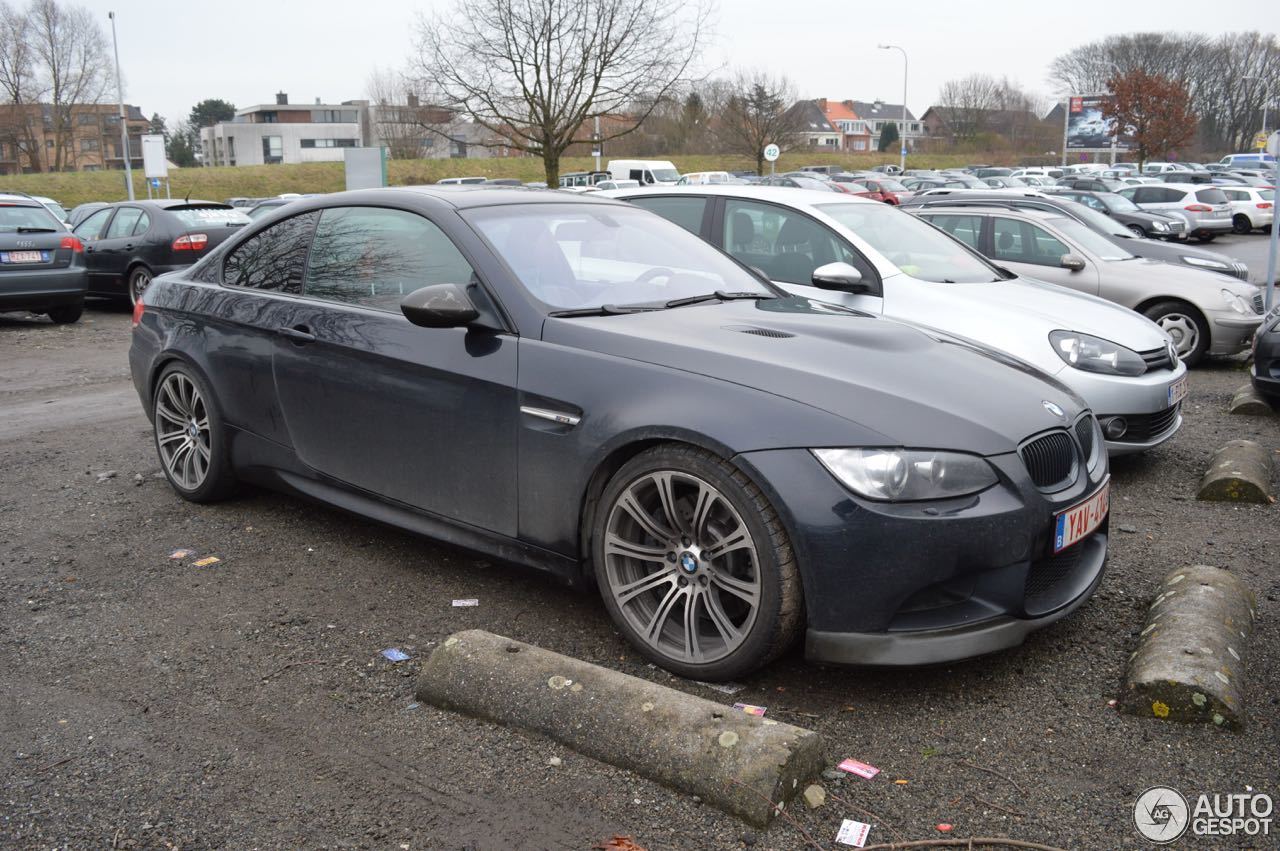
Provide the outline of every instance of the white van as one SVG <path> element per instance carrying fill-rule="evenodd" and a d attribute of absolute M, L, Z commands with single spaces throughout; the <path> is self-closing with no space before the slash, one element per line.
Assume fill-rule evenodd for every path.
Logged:
<path fill-rule="evenodd" d="M 1265 153 L 1244 153 L 1224 156 L 1219 162 L 1223 165 L 1233 168 L 1269 169 L 1275 167 L 1276 159 L 1273 155 Z"/>
<path fill-rule="evenodd" d="M 672 163 L 668 161 L 646 160 L 612 160 L 607 165 L 607 169 L 614 180 L 637 180 L 642 185 L 666 184 L 673 185 L 680 179 L 681 175 Z"/>

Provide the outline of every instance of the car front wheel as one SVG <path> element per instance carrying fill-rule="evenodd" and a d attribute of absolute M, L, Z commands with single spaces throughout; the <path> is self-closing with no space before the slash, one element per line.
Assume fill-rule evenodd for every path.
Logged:
<path fill-rule="evenodd" d="M 52 322 L 56 324 L 68 324 L 76 322 L 81 318 L 83 311 L 83 304 L 62 305 L 48 310 L 47 314 Z"/>
<path fill-rule="evenodd" d="M 627 639 L 647 658 L 676 674 L 700 680 L 725 680 L 750 672 L 777 657 L 792 644 L 803 622 L 803 595 L 794 553 L 779 517 L 761 490 L 738 469 L 709 452 L 689 446 L 663 445 L 639 454 L 616 473 L 602 494 L 593 529 L 592 554 L 596 578 L 608 610 Z"/>
<path fill-rule="evenodd" d="M 1127 227 L 1137 238 L 1146 238 L 1147 234 L 1141 226 L 1134 224 Z"/>
<path fill-rule="evenodd" d="M 1198 310 L 1186 303 L 1175 301 L 1164 301 L 1152 305 L 1144 310 L 1144 314 L 1169 334 L 1175 344 L 1179 357 L 1189 368 L 1199 363 L 1203 358 L 1210 344 L 1210 332 L 1206 321 Z"/>
<path fill-rule="evenodd" d="M 152 417 L 155 442 L 164 474 L 175 491 L 185 499 L 195 502 L 212 502 L 229 496 L 235 490 L 236 480 L 230 465 L 225 428 L 212 393 L 199 375 L 186 364 L 174 363 L 165 368 L 157 384 L 152 403 Z"/>

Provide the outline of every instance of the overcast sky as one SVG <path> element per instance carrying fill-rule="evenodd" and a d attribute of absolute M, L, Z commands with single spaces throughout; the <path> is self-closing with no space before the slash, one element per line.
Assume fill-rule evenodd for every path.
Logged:
<path fill-rule="evenodd" d="M 919 117 L 934 101 L 942 82 L 976 72 L 1008 76 L 1029 89 L 1047 95 L 1051 90 L 1045 78 L 1049 61 L 1072 47 L 1111 34 L 1149 28 L 1217 33 L 1249 26 L 1231 26 L 1234 15 L 1210 13 L 1203 2 L 1164 0 L 1149 8 L 1103 0 L 1076 0 L 1069 4 L 998 0 L 966 5 L 949 0 L 902 0 L 882 4 L 859 0 L 837 4 L 826 0 L 719 0 L 714 39 L 705 53 L 704 68 L 758 66 L 791 77 L 802 96 L 901 102 L 903 61 L 900 52 L 875 49 L 881 41 L 904 46 L 910 57 L 908 105 Z M 127 101 L 174 121 L 186 116 L 194 102 L 216 96 L 240 106 L 273 102 L 276 91 L 288 92 L 291 103 L 336 102 L 365 97 L 369 73 L 375 68 L 401 68 L 411 52 L 416 11 L 450 7 L 449 2 L 401 0 L 220 0 L 214 3 L 182 4 L 153 0 L 95 0 L 85 3 L 108 28 L 107 10 L 115 10 Z M 1271 31 L 1280 28 L 1280 7 L 1264 2 L 1244 17 L 1257 26 L 1272 22 Z"/>

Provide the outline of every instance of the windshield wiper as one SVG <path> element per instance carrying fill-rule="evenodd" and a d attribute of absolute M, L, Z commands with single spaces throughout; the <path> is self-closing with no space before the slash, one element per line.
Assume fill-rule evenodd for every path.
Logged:
<path fill-rule="evenodd" d="M 562 318 L 590 316 L 600 316 L 619 315 L 661 309 L 657 307 L 634 306 L 605 304 L 595 307 L 590 307 L 553 311 L 547 314 L 549 317 Z"/>
<path fill-rule="evenodd" d="M 717 290 L 716 292 L 670 300 L 665 303 L 664 308 L 672 308 L 715 300 L 725 301 L 749 299 L 755 300 L 770 299 L 778 297 L 772 293 L 764 292 L 726 292 Z"/>
<path fill-rule="evenodd" d="M 43 227 L 37 227 L 19 226 L 16 230 L 17 233 L 54 233 L 58 232 L 56 229 Z"/>

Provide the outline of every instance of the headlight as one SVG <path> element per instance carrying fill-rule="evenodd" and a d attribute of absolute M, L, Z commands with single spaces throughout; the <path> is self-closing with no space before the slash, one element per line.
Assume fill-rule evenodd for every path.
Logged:
<path fill-rule="evenodd" d="M 1049 336 L 1052 347 L 1061 359 L 1071 366 L 1086 371 L 1114 375 L 1137 376 L 1145 373 L 1146 365 L 1141 356 L 1126 347 L 1098 337 L 1071 331 L 1059 330 L 1051 332 Z"/>
<path fill-rule="evenodd" d="M 1168 225 L 1164 222 L 1158 221 L 1154 221 L 1152 224 L 1153 229 L 1157 231 L 1168 231 Z"/>
<path fill-rule="evenodd" d="M 1231 272 L 1230 264 L 1210 259 L 1191 256 L 1184 256 L 1180 259 L 1185 263 L 1192 266 L 1226 272 Z"/>
<path fill-rule="evenodd" d="M 992 486 L 998 480 L 989 462 L 980 457 L 961 453 L 925 450 L 881 449 L 814 449 L 813 454 L 841 483 L 858 494 L 872 500 L 895 501 L 931 500 L 973 494 Z"/>
<path fill-rule="evenodd" d="M 1222 289 L 1220 292 L 1226 304 L 1233 310 L 1243 315 L 1249 315 L 1253 313 L 1252 306 L 1241 297 L 1226 289 Z"/>

